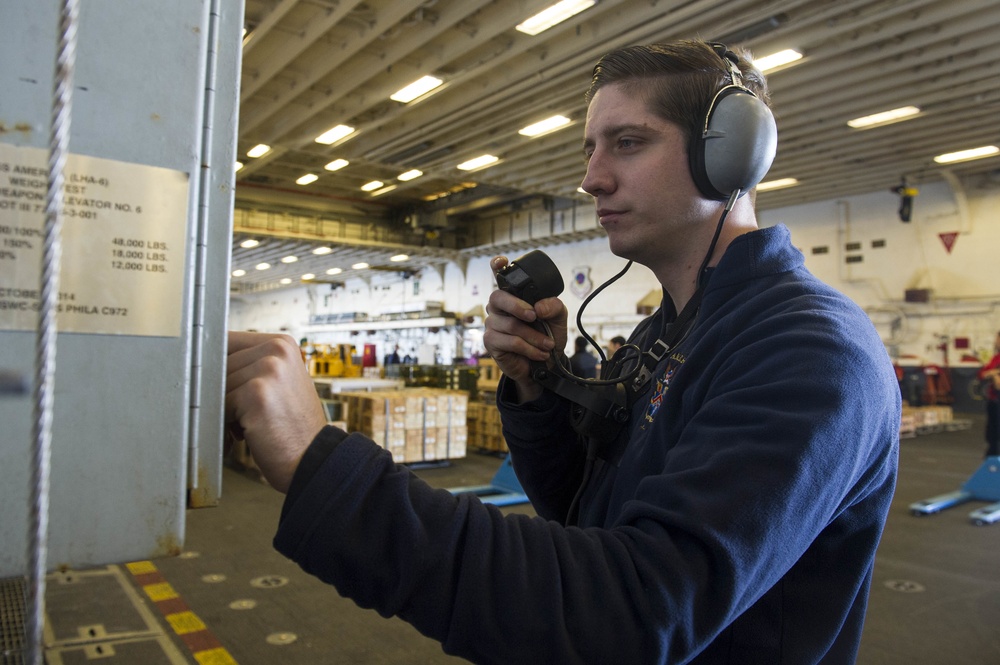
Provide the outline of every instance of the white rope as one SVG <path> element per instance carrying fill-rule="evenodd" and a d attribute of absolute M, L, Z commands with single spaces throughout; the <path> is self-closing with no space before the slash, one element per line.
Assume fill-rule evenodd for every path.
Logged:
<path fill-rule="evenodd" d="M 77 0 L 62 0 L 59 21 L 59 42 L 56 63 L 52 110 L 45 225 L 40 284 L 40 305 L 36 345 L 36 371 L 34 395 L 33 447 L 32 451 L 30 531 L 28 551 L 29 566 L 26 590 L 25 657 L 26 665 L 43 665 L 43 631 L 45 611 L 45 591 L 51 459 L 51 437 L 56 341 L 56 316 L 62 248 L 60 235 L 63 219 L 63 197 L 64 169 L 68 152 L 71 107 L 79 9 Z"/>

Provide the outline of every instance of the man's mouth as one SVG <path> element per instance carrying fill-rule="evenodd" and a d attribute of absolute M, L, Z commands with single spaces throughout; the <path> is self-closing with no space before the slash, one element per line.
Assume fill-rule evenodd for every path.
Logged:
<path fill-rule="evenodd" d="M 600 222 L 603 225 L 614 223 L 618 221 L 623 217 L 626 211 L 607 208 L 601 208 L 596 211 Z"/>

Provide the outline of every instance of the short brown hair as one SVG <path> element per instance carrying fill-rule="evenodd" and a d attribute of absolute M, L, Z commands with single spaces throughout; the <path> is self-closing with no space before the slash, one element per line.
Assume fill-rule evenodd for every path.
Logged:
<path fill-rule="evenodd" d="M 682 128 L 689 143 L 700 133 L 704 118 L 715 95 L 720 89 L 732 83 L 727 63 L 708 42 L 697 40 L 682 40 L 670 43 L 623 47 L 603 56 L 594 68 L 592 81 L 584 99 L 589 103 L 600 88 L 610 84 L 622 84 L 627 92 L 645 100 L 654 114 Z M 738 58 L 743 85 L 769 106 L 770 99 L 766 81 L 761 73 L 753 64 L 749 52 L 744 49 L 730 49 Z"/>

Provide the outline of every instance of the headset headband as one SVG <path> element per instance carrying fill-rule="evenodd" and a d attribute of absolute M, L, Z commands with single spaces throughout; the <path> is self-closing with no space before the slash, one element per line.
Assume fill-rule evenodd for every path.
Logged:
<path fill-rule="evenodd" d="M 739 68 L 739 57 L 724 44 L 717 42 L 708 43 L 720 58 L 725 62 L 729 70 L 731 80 L 733 84 L 745 89 L 742 80 L 742 75 Z"/>

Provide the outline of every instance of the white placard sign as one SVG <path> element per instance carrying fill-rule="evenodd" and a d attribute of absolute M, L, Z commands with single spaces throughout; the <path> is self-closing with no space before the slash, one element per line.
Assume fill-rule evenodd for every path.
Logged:
<path fill-rule="evenodd" d="M 61 265 L 56 328 L 62 332 L 174 337 L 180 336 L 186 253 L 189 178 L 185 172 L 70 154 L 65 169 Z M 47 181 L 47 150 L 0 144 L 0 330 L 35 330 L 38 324 Z"/>

